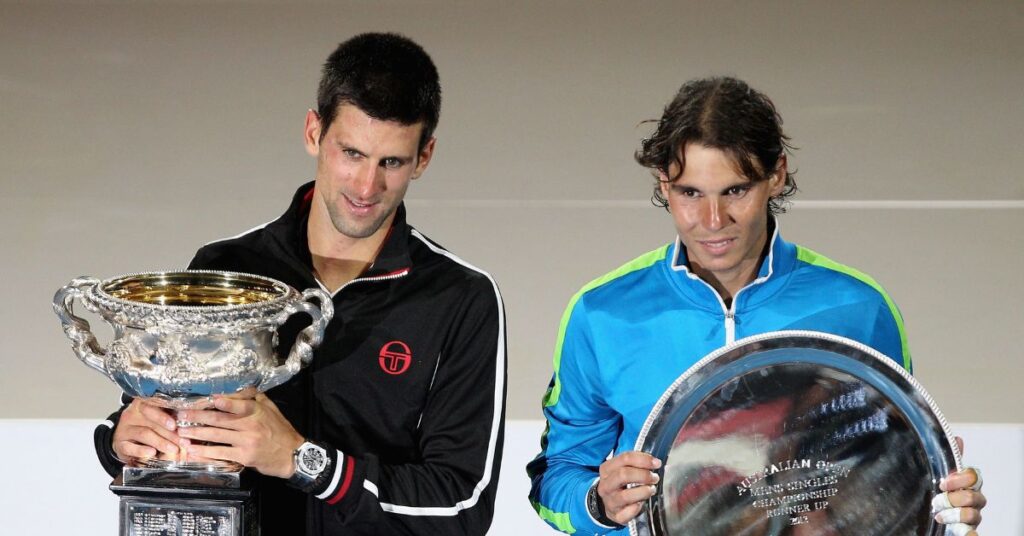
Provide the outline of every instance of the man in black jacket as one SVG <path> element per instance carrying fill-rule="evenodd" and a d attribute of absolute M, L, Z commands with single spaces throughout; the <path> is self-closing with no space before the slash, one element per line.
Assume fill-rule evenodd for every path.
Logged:
<path fill-rule="evenodd" d="M 202 426 L 179 428 L 170 413 L 137 399 L 130 402 L 97 430 L 97 451 L 111 475 L 120 469 L 120 460 L 177 454 L 182 448 L 190 458 L 236 461 L 258 472 L 263 534 L 485 534 L 492 517 L 503 438 L 505 382 L 505 329 L 502 299 L 492 278 L 434 243 L 406 223 L 402 201 L 409 183 L 425 171 L 433 153 L 441 92 L 435 65 L 418 44 L 394 34 L 363 34 L 341 44 L 325 63 L 318 93 L 318 109 L 307 111 L 304 144 L 317 163 L 315 181 L 300 187 L 283 217 L 235 238 L 209 243 L 198 251 L 189 268 L 240 271 L 272 277 L 300 289 L 319 286 L 333 296 L 335 312 L 311 365 L 286 384 L 254 397 L 216 397 L 214 410 L 188 410 L 176 417 Z M 301 325 L 282 326 L 279 348 L 289 349 Z M 304 455 L 325 456 L 329 463 L 305 467 L 300 461 Z"/>

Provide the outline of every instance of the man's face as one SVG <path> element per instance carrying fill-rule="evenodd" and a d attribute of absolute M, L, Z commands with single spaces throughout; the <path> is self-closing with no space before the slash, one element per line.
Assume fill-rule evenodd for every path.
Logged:
<path fill-rule="evenodd" d="M 680 177 L 672 183 L 662 182 L 660 188 L 669 205 L 680 239 L 687 249 L 688 259 L 694 272 L 706 279 L 713 277 L 732 293 L 751 281 L 756 276 L 760 255 L 767 240 L 768 200 L 782 192 L 785 176 L 785 159 L 780 160 L 780 167 L 768 180 L 753 182 L 740 173 L 732 158 L 721 150 L 690 142 L 684 149 L 685 167 Z M 669 169 L 671 176 L 678 172 L 678 168 Z"/>
<path fill-rule="evenodd" d="M 435 140 L 431 138 L 422 150 L 418 149 L 423 124 L 405 125 L 396 122 L 373 119 L 353 104 L 342 104 L 325 135 L 320 139 L 322 124 L 314 111 L 307 112 L 305 135 L 306 151 L 317 158 L 317 164 L 314 202 L 322 202 L 337 232 L 352 239 L 368 238 L 390 223 L 397 208 L 403 199 L 410 182 L 420 176 L 426 168 L 431 158 Z"/>

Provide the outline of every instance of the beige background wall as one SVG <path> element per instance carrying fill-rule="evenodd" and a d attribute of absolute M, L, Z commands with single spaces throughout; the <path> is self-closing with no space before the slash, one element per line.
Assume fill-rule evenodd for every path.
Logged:
<path fill-rule="evenodd" d="M 410 219 L 419 229 L 496 276 L 506 298 L 509 332 L 509 418 L 539 419 L 539 401 L 551 372 L 551 354 L 562 307 L 581 284 L 674 237 L 669 217 L 648 204 L 649 178 L 630 156 L 648 128 L 637 123 L 656 116 L 684 79 L 713 74 L 736 74 L 773 97 L 797 146 L 799 201 L 781 221 L 785 236 L 874 275 L 902 307 L 919 377 L 953 422 L 1024 422 L 1021 382 L 1024 234 L 1024 5 L 1019 2 L 560 2 L 206 3 L 0 3 L 0 310 L 0 418 L 102 417 L 116 404 L 113 384 L 76 362 L 50 308 L 52 293 L 73 277 L 183 267 L 197 246 L 277 217 L 296 185 L 310 178 L 314 167 L 299 143 L 304 111 L 313 104 L 320 63 L 339 41 L 364 30 L 396 30 L 415 38 L 432 54 L 441 72 L 445 98 L 435 162 L 409 193 Z"/>

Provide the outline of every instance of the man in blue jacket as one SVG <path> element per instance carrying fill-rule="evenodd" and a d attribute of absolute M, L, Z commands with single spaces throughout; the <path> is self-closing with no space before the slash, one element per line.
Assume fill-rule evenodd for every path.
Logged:
<path fill-rule="evenodd" d="M 640 513 L 643 502 L 655 493 L 661 461 L 633 449 L 644 421 L 663 392 L 682 373 L 708 353 L 741 338 L 776 330 L 811 330 L 835 334 L 863 343 L 891 357 L 910 372 L 912 365 L 900 312 L 885 291 L 869 276 L 781 238 L 777 216 L 797 187 L 787 167 L 788 138 L 781 129 L 781 118 L 767 97 L 734 78 L 713 78 L 686 82 L 665 110 L 652 137 L 644 141 L 635 159 L 656 174 L 653 200 L 672 214 L 678 239 L 632 261 L 584 286 L 571 300 L 562 319 L 554 356 L 554 375 L 543 404 L 548 427 L 542 440 L 542 452 L 527 467 L 532 480 L 531 501 L 541 517 L 558 530 L 590 534 L 625 533 L 624 525 Z M 949 477 L 942 485 L 951 507 L 939 515 L 941 522 L 954 522 L 956 534 L 967 534 L 978 522 L 985 499 L 976 487 L 977 473 L 970 470 Z"/>

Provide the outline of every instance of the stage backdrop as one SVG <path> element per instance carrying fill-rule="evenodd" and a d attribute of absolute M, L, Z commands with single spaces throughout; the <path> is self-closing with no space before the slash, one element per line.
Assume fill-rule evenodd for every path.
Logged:
<path fill-rule="evenodd" d="M 444 99 L 435 160 L 408 193 L 409 218 L 422 232 L 494 275 L 503 290 L 508 315 L 508 417 L 540 420 L 540 400 L 550 378 L 552 350 L 562 309 L 579 286 L 674 238 L 670 217 L 648 203 L 652 178 L 632 161 L 632 153 L 681 83 L 694 77 L 728 73 L 745 79 L 774 98 L 798 151 L 790 158 L 801 192 L 780 225 L 786 237 L 872 275 L 888 290 L 904 314 L 917 376 L 954 423 L 1024 423 L 1021 338 L 1024 252 L 1024 68 L 1024 9 L 1020 2 L 692 2 L 675 0 L 646 2 L 545 1 L 231 2 L 0 2 L 0 289 L 0 418 L 65 419 L 102 418 L 116 406 L 117 392 L 109 381 L 77 362 L 49 307 L 54 291 L 73 277 L 184 267 L 198 246 L 277 218 L 297 185 L 310 179 L 315 165 L 300 145 L 304 113 L 313 106 L 320 65 L 337 43 L 361 31 L 390 30 L 408 34 L 429 50 L 441 71 Z M 82 437 L 67 450 L 91 450 L 91 438 Z M 502 478 L 526 478 L 513 470 Z"/>

